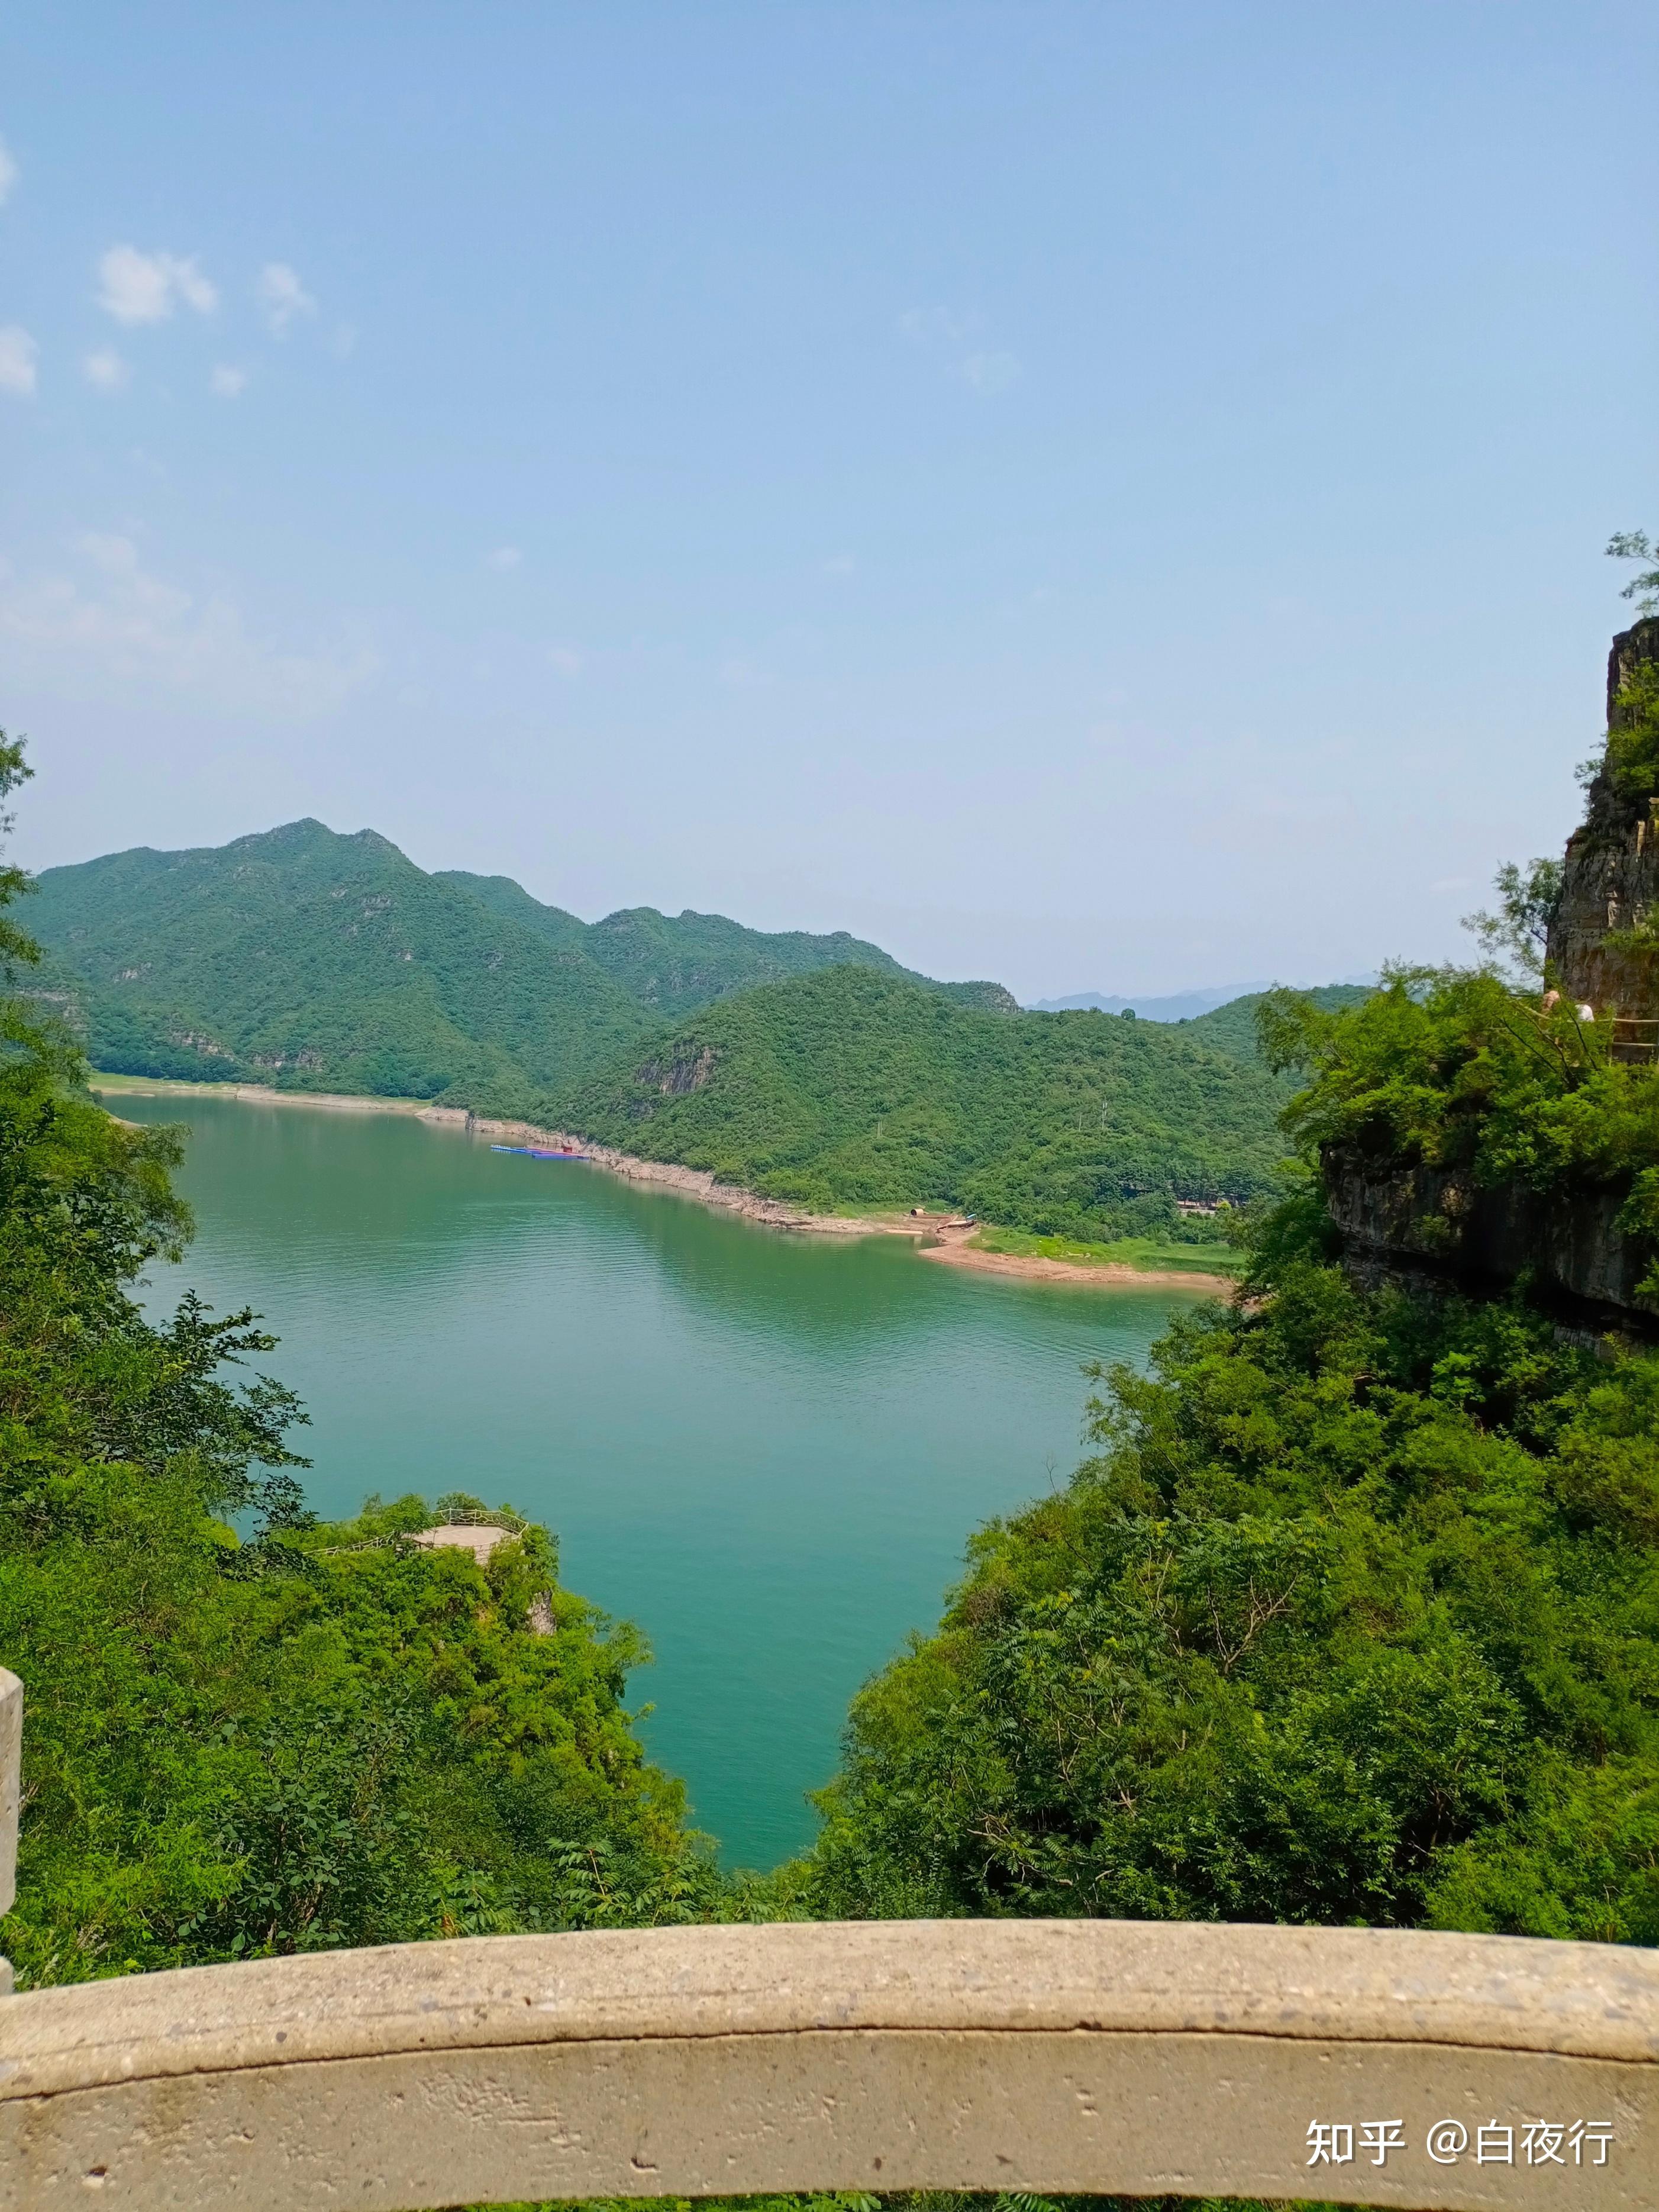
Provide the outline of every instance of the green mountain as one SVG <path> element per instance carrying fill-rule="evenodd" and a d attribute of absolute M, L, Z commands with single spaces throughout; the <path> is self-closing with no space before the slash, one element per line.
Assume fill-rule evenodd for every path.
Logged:
<path fill-rule="evenodd" d="M 1262 1058 L 1255 1015 L 1267 994 L 1257 993 L 1237 998 L 1202 1015 L 1172 1024 L 1184 1035 L 1210 1048 L 1257 1065 Z M 1340 984 L 1321 987 L 1297 994 L 1324 1012 L 1334 1012 L 1358 1004 L 1372 995 L 1372 986 Z"/>
<path fill-rule="evenodd" d="M 879 947 L 841 931 L 829 935 L 756 931 L 721 915 L 700 914 L 688 909 L 672 918 L 648 906 L 619 910 L 590 926 L 557 908 L 542 906 L 511 878 L 447 872 L 437 879 L 466 890 L 495 912 L 527 925 L 561 945 L 577 945 L 640 1003 L 661 1017 L 674 1020 L 730 994 L 834 965 L 857 964 L 908 981 L 961 1004 L 1011 1014 L 1019 1010 L 1013 995 L 994 981 L 940 983 L 906 969 Z"/>
<path fill-rule="evenodd" d="M 1175 1197 L 1248 1197 L 1268 1188 L 1283 1148 L 1274 1127 L 1281 1094 L 1263 1069 L 1194 1042 L 1184 1030 L 1084 1013 L 995 1015 L 956 1006 L 896 976 L 844 964 L 722 1000 L 623 1055 L 613 1067 L 550 1095 L 543 1111 L 563 1126 L 634 1153 L 714 1170 L 720 1179 L 818 1208 L 944 1201 L 1035 1233 L 1107 1237 L 1173 1224 Z"/>
<path fill-rule="evenodd" d="M 854 961 L 908 977 L 888 953 L 845 934 L 761 933 L 720 916 L 626 909 L 592 925 L 536 900 L 509 878 L 425 872 L 373 830 L 342 836 L 308 819 L 218 848 L 166 854 L 143 848 L 42 874 L 28 915 L 48 958 L 35 990 L 69 1015 L 95 1064 L 116 1071 L 190 1079 L 252 1079 L 291 1089 L 435 1097 L 488 1109 L 525 1111 L 534 1097 L 606 1065 L 648 1029 L 757 982 Z M 995 983 L 939 984 L 908 980 L 957 1003 L 1017 1011 L 1013 998 Z"/>
<path fill-rule="evenodd" d="M 575 945 L 562 945 L 418 868 L 373 830 L 342 836 L 308 819 L 218 848 L 166 854 L 142 848 L 44 872 L 28 908 L 31 927 L 51 956 L 39 987 L 64 1000 L 95 1064 L 124 1072 L 190 1079 L 258 1080 L 289 1088 L 440 1097 L 485 1104 L 520 1104 L 536 1086 L 566 1080 L 606 1057 L 647 1026 L 647 1013 Z"/>
<path fill-rule="evenodd" d="M 461 871 L 435 871 L 433 879 L 469 894 L 501 917 L 528 927 L 562 949 L 581 948 L 588 926 L 564 909 L 543 904 L 511 878 L 498 875 L 484 877 Z"/>

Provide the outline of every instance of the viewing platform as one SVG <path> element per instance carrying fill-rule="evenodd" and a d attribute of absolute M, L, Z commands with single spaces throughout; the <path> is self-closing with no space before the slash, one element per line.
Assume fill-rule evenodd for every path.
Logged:
<path fill-rule="evenodd" d="M 210 2207 L 276 2212 L 347 2204 L 372 2212 L 514 2200 L 824 2190 L 1232 2195 L 1407 2207 L 1611 2209 L 1659 2206 L 1659 1954 L 1630 1948 L 1422 1933 L 1091 1921 L 963 1921 L 719 1926 L 471 1939 L 200 1967 L 0 1997 L 0 2207 Z M 15 1830 L 18 1687 L 0 1675 L 0 1812 Z M 0 1843 L 0 1899 L 9 1904 L 9 1842 Z"/>

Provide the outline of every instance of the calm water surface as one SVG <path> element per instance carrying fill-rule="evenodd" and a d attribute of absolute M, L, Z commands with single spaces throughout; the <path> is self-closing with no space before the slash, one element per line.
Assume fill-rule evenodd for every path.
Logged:
<path fill-rule="evenodd" d="M 153 1299 L 170 1304 L 188 1283 L 221 1310 L 252 1302 L 283 1341 L 266 1364 L 308 1404 L 311 1502 L 327 1518 L 355 1512 L 364 1495 L 464 1489 L 517 1507 L 558 1532 L 566 1584 L 647 1631 L 656 1664 L 632 1680 L 653 1754 L 686 1780 L 697 1822 L 720 1838 L 726 1863 L 769 1866 L 809 1840 L 815 1825 L 803 1793 L 829 1778 L 849 1695 L 916 1630 L 932 1626 L 974 1525 L 1062 1481 L 1078 1457 L 1085 1359 L 1140 1359 L 1183 1296 L 1016 1284 L 934 1266 L 896 1238 L 830 1242 L 770 1232 L 582 1167 L 536 1163 L 408 1117 L 222 1101 L 127 1097 L 109 1103 L 133 1121 L 187 1121 L 192 1133 L 182 1182 L 200 1230 L 182 1267 L 154 1270 Z"/>

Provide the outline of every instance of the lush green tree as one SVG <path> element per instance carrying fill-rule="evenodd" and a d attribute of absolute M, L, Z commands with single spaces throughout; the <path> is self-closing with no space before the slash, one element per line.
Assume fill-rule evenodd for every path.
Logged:
<path fill-rule="evenodd" d="M 1564 864 L 1558 860 L 1535 859 L 1524 866 L 1508 862 L 1499 869 L 1495 883 L 1499 902 L 1496 912 L 1482 910 L 1468 917 L 1465 925 L 1476 937 L 1486 956 L 1526 981 L 1541 981 L 1544 975 L 1548 930 L 1560 897 Z"/>
<path fill-rule="evenodd" d="M 1638 1354 L 1607 1365 L 1563 1346 L 1524 1307 L 1354 1289 L 1280 1218 L 1275 1255 L 1260 1259 L 1244 1304 L 1178 1321 L 1146 1376 L 1115 1370 L 1092 1410 L 1098 1451 L 1064 1492 L 981 1533 L 939 1636 L 920 1641 L 860 1696 L 816 1861 L 819 1910 L 850 1913 L 1046 1913 L 1451 1926 L 1659 1942 L 1659 1357 Z"/>
<path fill-rule="evenodd" d="M 1650 543 L 1646 533 L 1639 532 L 1614 533 L 1605 550 L 1607 556 L 1625 560 L 1659 562 L 1659 544 Z M 1659 612 L 1659 564 L 1638 574 L 1625 588 L 1620 596 L 1636 602 L 1638 615 L 1647 617 Z"/>

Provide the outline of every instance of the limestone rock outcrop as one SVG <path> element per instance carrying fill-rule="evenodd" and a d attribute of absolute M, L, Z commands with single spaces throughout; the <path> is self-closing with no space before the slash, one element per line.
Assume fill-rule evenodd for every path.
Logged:
<path fill-rule="evenodd" d="M 1560 898 L 1549 933 L 1548 957 L 1563 992 L 1574 1000 L 1633 1021 L 1659 1018 L 1659 966 L 1651 951 L 1631 947 L 1625 933 L 1659 911 L 1659 793 L 1621 787 L 1605 763 L 1589 787 L 1585 821 L 1567 842 Z M 1620 693 L 1638 664 L 1659 662 L 1659 619 L 1649 618 L 1614 637 L 1607 669 L 1607 722 L 1610 733 L 1620 727 Z"/>

